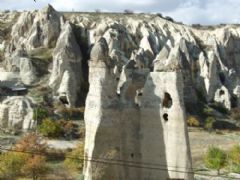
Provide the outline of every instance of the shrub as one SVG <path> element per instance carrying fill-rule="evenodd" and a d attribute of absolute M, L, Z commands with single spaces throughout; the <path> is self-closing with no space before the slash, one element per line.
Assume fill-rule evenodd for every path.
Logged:
<path fill-rule="evenodd" d="M 30 58 L 33 58 L 46 61 L 51 61 L 52 59 L 52 55 L 53 49 L 43 48 L 36 48 L 36 49 L 29 51 L 28 54 Z"/>
<path fill-rule="evenodd" d="M 79 144 L 77 148 L 66 154 L 66 158 L 65 159 L 64 164 L 69 170 L 78 172 L 81 171 L 82 171 L 84 162 L 84 144 Z M 68 158 L 69 157 L 71 158 Z"/>
<path fill-rule="evenodd" d="M 166 16 L 165 19 L 171 22 L 174 22 L 174 19 L 168 16 Z"/>
<path fill-rule="evenodd" d="M 201 28 L 202 27 L 201 24 L 192 24 L 192 27 L 195 28 Z"/>
<path fill-rule="evenodd" d="M 240 121 L 240 108 L 235 108 L 231 110 L 230 114 L 232 118 L 238 121 Z"/>
<path fill-rule="evenodd" d="M 85 111 L 84 107 L 80 108 L 72 108 L 60 107 L 59 109 L 58 107 L 58 112 L 62 115 L 65 120 L 74 119 L 83 119 L 84 117 L 84 109 Z"/>
<path fill-rule="evenodd" d="M 211 107 L 218 111 L 219 112 L 224 114 L 228 114 L 229 112 L 229 110 L 225 108 L 222 104 L 218 103 L 215 103 L 211 104 Z"/>
<path fill-rule="evenodd" d="M 217 147 L 212 146 L 210 147 L 209 147 L 206 154 L 205 153 L 204 161 L 207 168 L 208 166 L 208 168 L 217 170 L 219 176 L 220 172 L 220 168 L 221 169 L 225 167 L 227 162 L 227 158 L 226 153 L 219 148 Z"/>
<path fill-rule="evenodd" d="M 208 117 L 205 121 L 204 128 L 209 131 L 212 131 L 213 129 L 214 122 L 216 121 L 214 117 Z"/>
<path fill-rule="evenodd" d="M 55 138 L 60 136 L 62 132 L 60 125 L 55 121 L 48 118 L 46 119 L 44 119 L 42 123 L 39 127 L 39 129 L 38 127 L 40 133 L 44 136 L 46 137 Z"/>
<path fill-rule="evenodd" d="M 78 133 L 79 129 L 78 130 L 78 125 L 75 124 L 71 121 L 61 120 L 57 122 L 61 128 L 61 132 L 64 137 L 66 138 L 70 138 L 70 139 L 79 137 Z"/>
<path fill-rule="evenodd" d="M 1 172 L 4 173 L 0 175 L 4 177 L 4 179 L 14 179 L 17 177 L 21 175 L 30 176 L 34 180 L 38 179 L 39 176 L 46 172 L 47 169 L 45 157 L 40 154 L 40 153 L 44 153 L 46 150 L 46 145 L 39 136 L 33 133 L 32 133 L 25 136 L 16 143 L 15 148 L 15 152 L 10 152 L 4 153 L 0 155 L 0 167 L 2 171 Z"/>
<path fill-rule="evenodd" d="M 126 14 L 134 14 L 133 10 L 127 9 L 125 9 L 124 12 Z"/>
<path fill-rule="evenodd" d="M 8 152 L 0 155 L 0 179 L 14 179 L 19 176 L 21 175 L 21 169 L 23 166 L 26 160 L 26 154 L 14 152 Z"/>
<path fill-rule="evenodd" d="M 187 120 L 187 122 L 188 126 L 193 127 L 199 127 L 200 125 L 200 124 L 199 120 L 195 117 L 193 116 L 189 116 Z"/>
<path fill-rule="evenodd" d="M 163 17 L 161 13 L 157 13 L 156 15 L 161 18 Z"/>
<path fill-rule="evenodd" d="M 38 107 L 34 109 L 33 116 L 33 120 L 38 121 L 36 122 L 41 123 L 43 119 L 47 118 L 49 115 L 49 114 L 48 110 L 42 107 Z"/>
<path fill-rule="evenodd" d="M 240 173 L 240 145 L 238 145 L 234 146 L 229 152 L 228 157 L 228 165 L 231 172 Z"/>
<path fill-rule="evenodd" d="M 101 10 L 99 9 L 95 9 L 96 14 L 97 13 L 101 13 Z"/>
<path fill-rule="evenodd" d="M 203 114 L 207 116 L 211 115 L 215 112 L 214 111 L 211 107 L 207 106 L 206 105 L 203 109 Z"/>

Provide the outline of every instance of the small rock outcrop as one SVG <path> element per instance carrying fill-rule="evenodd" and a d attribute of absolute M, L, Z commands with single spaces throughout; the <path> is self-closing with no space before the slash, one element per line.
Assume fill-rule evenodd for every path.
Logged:
<path fill-rule="evenodd" d="M 10 97 L 12 98 L 8 98 L 1 103 L 0 104 L 0 127 L 6 129 L 12 129 L 18 131 L 26 131 L 32 129 L 36 124 L 34 120 L 33 119 L 33 104 L 31 100 L 25 97 Z"/>

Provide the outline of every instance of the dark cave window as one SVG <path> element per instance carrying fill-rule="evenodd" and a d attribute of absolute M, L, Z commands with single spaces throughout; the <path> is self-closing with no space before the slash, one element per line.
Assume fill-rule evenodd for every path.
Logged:
<path fill-rule="evenodd" d="M 138 97 L 139 95 L 140 97 L 143 96 L 143 93 L 138 93 Z"/>
<path fill-rule="evenodd" d="M 134 153 L 131 153 L 131 158 L 134 158 Z"/>
<path fill-rule="evenodd" d="M 119 81 L 121 79 L 118 77 L 117 76 L 116 81 Z"/>
<path fill-rule="evenodd" d="M 170 94 L 169 93 L 165 93 L 164 95 L 163 104 L 162 102 L 163 106 L 163 107 L 168 108 L 170 108 L 172 105 L 172 99 Z"/>
<path fill-rule="evenodd" d="M 168 119 L 168 114 L 166 112 L 163 116 L 163 118 L 167 123 Z"/>
<path fill-rule="evenodd" d="M 220 90 L 219 95 L 221 96 L 225 94 L 225 91 L 224 90 Z"/>
<path fill-rule="evenodd" d="M 61 96 L 59 99 L 63 104 L 68 105 L 69 103 L 66 96 Z"/>

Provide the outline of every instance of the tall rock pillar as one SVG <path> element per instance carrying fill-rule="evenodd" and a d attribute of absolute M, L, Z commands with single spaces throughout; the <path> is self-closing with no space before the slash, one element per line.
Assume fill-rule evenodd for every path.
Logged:
<path fill-rule="evenodd" d="M 153 170 L 151 169 L 143 169 L 143 175 L 142 179 L 162 180 L 169 179 L 180 179 L 189 180 L 193 179 L 193 174 L 187 173 L 192 171 L 190 150 L 185 111 L 183 97 L 183 80 L 181 72 L 152 72 L 148 77 L 143 92 L 141 107 L 141 142 L 142 163 L 151 163 L 150 166 L 158 169 Z"/>

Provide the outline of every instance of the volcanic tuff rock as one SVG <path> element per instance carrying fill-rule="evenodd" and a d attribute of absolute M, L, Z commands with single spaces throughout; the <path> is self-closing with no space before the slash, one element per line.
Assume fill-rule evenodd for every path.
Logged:
<path fill-rule="evenodd" d="M 10 74 L 19 74 L 21 81 L 32 88 L 31 91 L 42 82 L 46 82 L 52 89 L 52 94 L 46 94 L 50 99 L 54 98 L 71 107 L 78 105 L 82 93 L 81 89 L 88 89 L 86 81 L 89 77 L 90 87 L 86 103 L 86 144 L 85 149 L 86 155 L 144 162 L 161 162 L 165 165 L 181 166 L 187 169 L 191 169 L 191 160 L 189 153 L 188 136 L 186 131 L 184 103 L 187 107 L 198 107 L 199 102 L 207 104 L 218 103 L 229 109 L 240 105 L 240 28 L 236 25 L 197 29 L 186 25 L 175 23 L 151 14 L 135 14 L 97 13 L 58 13 L 50 5 L 46 8 L 38 11 L 15 13 L 0 13 L 0 70 Z M 33 125 L 30 116 L 24 109 L 29 109 L 30 113 L 35 97 L 30 93 L 23 97 L 1 97 L 1 116 L 6 118 L 7 122 L 3 121 L 2 126 L 17 127 L 27 129 Z M 132 179 L 139 179 L 147 174 L 152 178 L 167 177 L 191 179 L 189 174 L 166 172 L 168 173 L 140 171 L 130 168 L 95 166 L 97 164 L 85 163 L 85 170 L 86 178 L 114 179 L 118 175 L 124 179 L 129 173 Z M 31 58 L 31 52 L 40 49 L 48 51 L 54 50 L 50 58 Z M 180 151 L 183 158 L 179 160 L 176 156 Z M 17 116 L 10 116 L 9 112 L 14 110 Z M 147 147 L 151 147 L 152 153 L 148 151 Z M 148 157 L 148 153 L 156 158 Z M 97 169 L 96 174 L 91 170 Z M 155 143 L 151 144 L 150 138 Z M 175 153 L 176 147 L 179 151 Z M 33 102 L 29 102 L 32 97 Z"/>
<path fill-rule="evenodd" d="M 76 104 L 78 93 L 80 93 L 81 83 L 83 79 L 82 70 L 82 54 L 79 46 L 78 45 L 71 26 L 69 22 L 67 22 L 62 26 L 62 30 L 53 53 L 53 66 L 49 83 L 50 87 L 53 87 L 54 95 L 61 99 L 65 99 L 68 106 L 75 106 Z"/>
<path fill-rule="evenodd" d="M 138 165 L 144 166 L 146 162 L 154 164 L 160 164 L 165 167 L 171 167 L 172 171 L 153 171 L 146 169 L 138 169 L 125 166 L 117 167 L 105 164 L 104 166 L 94 162 L 85 162 L 85 179 L 133 179 L 165 179 L 169 178 L 192 179 L 192 175 L 187 173 L 177 173 L 181 170 L 186 171 L 191 169 L 191 161 L 187 130 L 183 96 L 183 84 L 182 73 L 171 70 L 163 72 L 150 72 L 150 69 L 136 66 L 123 66 L 120 78 L 114 72 L 114 66 L 109 65 L 109 60 L 114 62 L 108 55 L 108 48 L 105 39 L 102 38 L 95 43 L 91 53 L 91 59 L 89 62 L 89 77 L 90 87 L 86 103 L 85 121 L 86 125 L 85 154 L 88 157 L 93 157 L 97 159 L 103 159 L 105 156 L 111 159 L 116 159 L 122 162 L 138 162 Z M 137 64 L 134 60 L 128 61 Z"/>
<path fill-rule="evenodd" d="M 31 129 L 36 125 L 33 119 L 33 107 L 32 109 L 33 104 L 31 100 L 29 98 L 23 97 L 12 97 L 3 101 L 0 105 L 0 125 L 2 128 L 6 128 L 18 130 L 22 130 L 26 131 Z"/>

